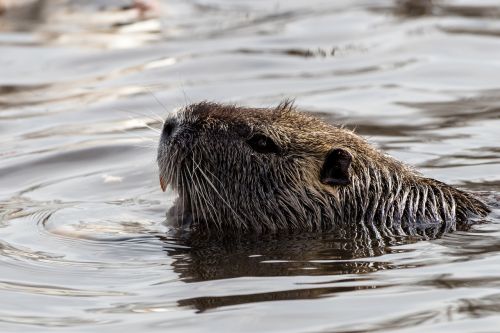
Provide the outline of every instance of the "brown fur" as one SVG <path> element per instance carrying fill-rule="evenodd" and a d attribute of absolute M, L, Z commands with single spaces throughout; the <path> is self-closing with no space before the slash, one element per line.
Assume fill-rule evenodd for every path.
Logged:
<path fill-rule="evenodd" d="M 286 101 L 275 108 L 248 108 L 204 102 L 188 106 L 167 118 L 158 150 L 158 161 L 161 179 L 179 193 L 179 199 L 170 212 L 169 220 L 177 225 L 216 233 L 243 232 L 311 231 L 345 229 L 353 230 L 378 237 L 385 235 L 420 235 L 433 239 L 444 232 L 467 228 L 475 218 L 484 217 L 490 210 L 473 195 L 429 178 L 425 178 L 411 168 L 374 148 L 365 140 L 351 131 L 333 126 L 318 119 L 295 110 L 290 102 Z M 348 169 L 349 177 L 346 185 L 328 185 L 319 177 L 326 157 L 332 149 L 340 149 L 353 157 Z M 250 148 L 249 141 L 256 134 L 266 135 L 279 147 L 279 152 L 261 153 Z"/>

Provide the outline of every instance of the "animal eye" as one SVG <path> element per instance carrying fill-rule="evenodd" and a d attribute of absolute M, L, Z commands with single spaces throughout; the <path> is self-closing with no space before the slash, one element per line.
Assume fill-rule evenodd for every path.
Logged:
<path fill-rule="evenodd" d="M 254 134 L 247 142 L 251 148 L 257 152 L 262 153 L 273 153 L 277 154 L 281 152 L 281 150 L 279 146 L 270 138 L 262 134 Z"/>

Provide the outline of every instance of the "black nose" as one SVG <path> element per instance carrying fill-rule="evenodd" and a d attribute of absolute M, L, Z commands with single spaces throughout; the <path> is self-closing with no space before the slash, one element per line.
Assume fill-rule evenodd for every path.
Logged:
<path fill-rule="evenodd" d="M 169 139 L 173 134 L 177 126 L 175 120 L 171 119 L 166 121 L 165 121 L 162 132 L 162 134 L 161 134 L 163 139 Z"/>

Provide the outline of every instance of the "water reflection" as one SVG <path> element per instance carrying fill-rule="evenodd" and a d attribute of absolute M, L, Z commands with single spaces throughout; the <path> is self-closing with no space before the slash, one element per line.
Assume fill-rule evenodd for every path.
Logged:
<path fill-rule="evenodd" d="M 166 253 L 174 259 L 172 265 L 173 269 L 184 282 L 193 283 L 204 281 L 253 277 L 318 276 L 330 276 L 325 283 L 302 283 L 290 290 L 223 296 L 211 296 L 197 297 L 179 300 L 178 305 L 196 308 L 199 312 L 224 306 L 260 302 L 283 300 L 314 299 L 323 295 L 386 287 L 364 275 L 382 270 L 399 269 L 416 265 L 399 265 L 389 261 L 378 261 L 371 259 L 362 259 L 386 254 L 412 252 L 410 249 L 393 249 L 394 245 L 411 244 L 417 240 L 411 238 L 367 240 L 354 240 L 350 238 L 342 238 L 337 235 L 316 233 L 275 237 L 267 239 L 221 240 L 193 238 L 182 239 L 183 248 L 169 248 L 173 239 L 164 238 Z"/>
<path fill-rule="evenodd" d="M 164 12 L 160 2 L 153 1 L 133 0 L 122 2 L 121 6 L 111 1 L 90 1 L 86 2 L 70 0 L 56 1 L 32 0 L 24 1 L 10 1 L 0 2 L 0 31 L 36 31 L 38 38 L 38 43 L 44 44 L 75 45 L 107 49 L 112 48 L 130 48 L 161 39 L 162 25 L 159 18 Z M 9 45 L 16 45 L 17 41 L 12 41 Z M 22 43 L 26 46 L 30 44 Z"/>
<path fill-rule="evenodd" d="M 199 297 L 179 300 L 178 305 L 182 307 L 188 307 L 196 309 L 199 314 L 205 311 L 222 307 L 244 304 L 277 301 L 288 301 L 320 298 L 328 295 L 332 296 L 341 293 L 390 287 L 388 286 L 383 286 L 369 285 L 367 286 L 353 286 L 325 287 L 321 287 L 301 289 L 297 289 L 274 292 L 225 296 L 213 296 Z"/>
<path fill-rule="evenodd" d="M 488 4 L 488 2 L 475 4 L 469 4 L 457 1 L 423 0 L 394 0 L 392 4 L 388 5 L 380 5 L 372 7 L 373 10 L 378 11 L 385 11 L 392 12 L 393 14 L 407 18 L 415 18 L 425 16 L 441 16 L 445 17 L 453 16 L 457 16 L 469 18 L 497 18 L 500 13 L 500 7 Z"/>

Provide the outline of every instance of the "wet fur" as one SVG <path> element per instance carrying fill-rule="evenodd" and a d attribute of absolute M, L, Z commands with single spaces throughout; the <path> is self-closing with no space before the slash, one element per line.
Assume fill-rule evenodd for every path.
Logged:
<path fill-rule="evenodd" d="M 204 102 L 188 106 L 169 117 L 165 124 L 175 124 L 175 132 L 167 139 L 161 138 L 158 150 L 158 162 L 161 176 L 179 193 L 179 198 L 167 217 L 175 225 L 217 234 L 232 233 L 269 233 L 287 231 L 317 231 L 345 229 L 378 237 L 388 235 L 420 235 L 430 239 L 457 229 L 466 229 L 477 219 L 486 215 L 490 210 L 473 195 L 432 179 L 424 177 L 411 168 L 374 148 L 362 138 L 351 131 L 333 126 L 318 119 L 295 110 L 291 102 L 285 101 L 275 108 L 248 108 Z M 321 181 L 320 174 L 326 155 L 333 149 L 341 149 L 353 156 L 349 169 L 349 183 L 345 185 L 328 185 Z M 256 133 L 261 133 L 271 138 L 281 148 L 279 153 L 264 154 L 255 152 L 246 141 Z"/>

